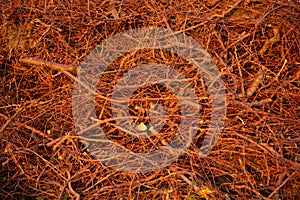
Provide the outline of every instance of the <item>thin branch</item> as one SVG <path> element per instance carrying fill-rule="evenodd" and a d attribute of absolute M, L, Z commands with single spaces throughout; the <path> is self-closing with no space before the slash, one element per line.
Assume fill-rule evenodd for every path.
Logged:
<path fill-rule="evenodd" d="M 23 58 L 19 59 L 19 62 L 27 64 L 31 64 L 41 66 L 46 66 L 50 68 L 51 69 L 56 70 L 63 71 L 76 72 L 74 73 L 78 72 L 79 68 L 75 66 L 61 64 L 53 62 L 43 60 L 39 59 L 32 58 L 30 57 L 25 57 L 27 58 Z"/>

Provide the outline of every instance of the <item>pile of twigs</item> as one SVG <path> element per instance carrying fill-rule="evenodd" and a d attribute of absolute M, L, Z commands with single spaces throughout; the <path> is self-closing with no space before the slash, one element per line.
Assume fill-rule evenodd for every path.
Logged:
<path fill-rule="evenodd" d="M 245 0 L 231 1 L 179 1 L 175 0 L 163 1 L 61 1 L 55 0 L 26 2 L 18 0 L 0 2 L 1 13 L 0 18 L 0 76 L 1 80 L 0 93 L 0 199 L 9 199 L 138 199 L 297 199 L 300 195 L 300 91 L 300 1 Z M 170 29 L 184 33 L 193 38 L 203 46 L 212 57 L 224 82 L 226 91 L 226 121 L 221 136 L 208 156 L 201 158 L 196 151 L 200 146 L 208 126 L 211 112 L 209 99 L 199 100 L 201 107 L 201 127 L 188 150 L 174 162 L 163 169 L 137 174 L 119 171 L 109 167 L 94 158 L 76 133 L 72 111 L 72 91 L 80 65 L 94 48 L 103 40 L 124 31 L 149 26 Z M 180 120 L 179 102 L 172 95 L 172 90 L 155 85 L 142 87 L 131 96 L 132 101 L 128 103 L 129 113 L 143 131 L 150 119 L 146 113 L 156 104 L 163 105 L 170 116 L 166 121 L 162 130 L 168 134 L 161 134 L 156 137 L 136 138 L 126 134 L 112 123 L 107 122 L 100 125 L 113 142 L 118 143 L 135 152 L 147 152 L 163 146 L 170 142 L 176 133 L 176 125 Z M 141 64 L 149 62 L 170 65 L 189 78 L 195 78 L 191 81 L 198 96 L 209 98 L 201 79 L 190 70 L 190 64 L 178 56 L 169 52 L 147 49 L 119 58 L 107 68 L 112 72 L 109 76 L 105 76 L 98 82 L 98 92 L 109 98 L 113 89 L 123 72 Z M 98 120 L 103 121 L 113 118 L 108 101 L 96 98 L 96 109 Z M 154 101 L 145 101 L 146 96 Z"/>

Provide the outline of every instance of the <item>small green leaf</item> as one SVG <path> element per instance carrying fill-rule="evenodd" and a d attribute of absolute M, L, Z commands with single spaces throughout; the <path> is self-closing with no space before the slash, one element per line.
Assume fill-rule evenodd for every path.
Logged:
<path fill-rule="evenodd" d="M 33 169 L 34 167 L 35 166 L 31 163 L 29 166 L 29 169 Z"/>

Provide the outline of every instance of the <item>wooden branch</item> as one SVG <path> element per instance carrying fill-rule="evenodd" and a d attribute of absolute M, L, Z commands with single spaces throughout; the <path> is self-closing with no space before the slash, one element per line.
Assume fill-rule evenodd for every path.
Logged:
<path fill-rule="evenodd" d="M 273 27 L 274 36 L 266 41 L 263 46 L 258 53 L 259 53 L 259 55 L 263 56 L 263 55 L 268 48 L 274 43 L 280 40 L 280 36 L 279 29 L 278 27 Z"/>
<path fill-rule="evenodd" d="M 46 66 L 50 68 L 51 69 L 56 70 L 63 71 L 76 72 L 74 73 L 78 72 L 79 68 L 75 66 L 61 64 L 53 62 L 43 60 L 39 59 L 35 59 L 30 57 L 25 57 L 27 58 L 23 58 L 19 59 L 19 62 L 27 64 L 31 64 L 41 66 Z"/>
<path fill-rule="evenodd" d="M 262 69 L 260 69 L 256 75 L 256 77 L 250 85 L 246 92 L 246 93 L 248 97 L 252 96 L 254 92 L 258 89 L 259 86 L 262 82 L 264 78 L 264 74 Z"/>

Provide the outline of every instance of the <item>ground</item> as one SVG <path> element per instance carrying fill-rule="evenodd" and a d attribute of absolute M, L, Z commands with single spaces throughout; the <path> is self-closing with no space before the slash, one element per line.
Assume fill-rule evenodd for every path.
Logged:
<path fill-rule="evenodd" d="M 44 1 L 38 0 L 26 1 L 0 1 L 0 76 L 1 80 L 0 93 L 0 199 L 189 199 L 299 199 L 300 195 L 300 43 L 300 1 L 245 0 L 231 1 L 202 1 L 190 0 L 148 1 L 116 0 L 106 1 L 82 0 L 74 1 L 56 0 Z M 137 153 L 146 153 L 166 146 L 175 137 L 182 115 L 182 106 L 171 89 L 157 85 L 147 85 L 136 90 L 128 104 L 129 113 L 140 131 L 150 130 L 148 114 L 160 104 L 170 116 L 166 121 L 159 136 L 142 138 L 125 134 L 116 122 L 109 105 L 114 87 L 125 72 L 141 64 L 152 63 L 169 65 L 189 80 L 190 85 L 194 88 L 200 113 L 196 134 L 190 146 L 173 162 L 162 168 L 147 172 L 132 173 L 116 169 L 95 158 L 95 147 L 88 146 L 77 131 L 89 127 L 77 127 L 78 121 L 72 109 L 72 99 L 80 70 L 92 50 L 104 40 L 122 32 L 144 27 L 158 27 L 176 31 L 192 38 L 204 48 L 212 58 L 217 73 L 223 82 L 226 105 L 223 128 L 212 149 L 206 157 L 200 157 L 199 149 L 210 127 L 213 108 L 208 83 L 186 59 L 173 52 L 148 48 L 128 53 L 118 58 L 109 65 L 101 79 L 94 78 L 98 83 L 95 105 L 98 125 L 110 140 Z M 128 42 L 128 38 L 120 41 Z"/>

